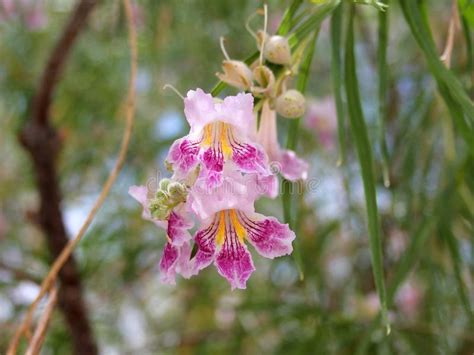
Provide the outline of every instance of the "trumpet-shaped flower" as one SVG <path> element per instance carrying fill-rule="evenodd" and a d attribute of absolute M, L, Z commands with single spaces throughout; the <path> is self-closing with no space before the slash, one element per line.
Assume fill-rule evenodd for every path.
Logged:
<path fill-rule="evenodd" d="M 223 101 L 215 101 L 211 95 L 198 89 L 189 91 L 184 101 L 184 110 L 186 118 L 191 128 L 189 134 L 173 143 L 167 158 L 177 177 L 184 177 L 193 169 L 200 165 L 200 178 L 204 179 L 209 187 L 215 187 L 221 184 L 223 175 L 224 164 L 228 161 L 232 161 L 242 173 L 255 173 L 261 176 L 267 176 L 271 175 L 266 154 L 262 147 L 252 139 L 252 132 L 254 132 L 255 120 L 253 113 L 253 97 L 249 94 L 241 94 L 226 97 Z"/>
<path fill-rule="evenodd" d="M 245 242 L 252 244 L 259 254 L 270 259 L 292 253 L 292 242 L 295 238 L 294 232 L 290 230 L 287 224 L 283 224 L 273 217 L 268 217 L 254 212 L 254 201 L 261 191 L 254 175 L 241 176 L 240 174 L 226 173 L 226 177 L 221 186 L 209 191 L 196 185 L 190 193 L 191 206 L 194 211 L 202 220 L 201 226 L 195 235 L 195 242 L 197 246 L 197 252 L 192 261 L 195 274 L 214 262 L 220 275 L 227 279 L 230 283 L 232 288 L 246 288 L 246 282 L 255 269 L 251 256 Z"/>
<path fill-rule="evenodd" d="M 154 222 L 158 226 L 166 230 L 168 240 L 165 246 L 160 262 L 160 278 L 163 283 L 174 284 L 176 274 L 178 273 L 185 277 L 190 277 L 192 272 L 190 267 L 191 247 L 190 243 L 191 237 L 188 231 L 194 224 L 186 218 L 185 204 L 178 207 L 170 213 L 166 220 L 158 220 L 152 216 L 150 209 L 150 203 L 151 199 L 148 198 L 147 186 L 133 186 L 129 188 L 129 194 L 139 202 L 143 207 L 142 217 L 147 220 Z"/>
<path fill-rule="evenodd" d="M 277 131 L 276 112 L 270 108 L 268 100 L 265 100 L 262 107 L 260 126 L 258 132 L 258 141 L 264 148 L 272 164 L 278 165 L 281 175 L 290 181 L 294 181 L 307 178 L 308 170 L 308 163 L 296 156 L 295 152 L 291 150 L 285 150 L 280 147 L 277 136 Z"/>

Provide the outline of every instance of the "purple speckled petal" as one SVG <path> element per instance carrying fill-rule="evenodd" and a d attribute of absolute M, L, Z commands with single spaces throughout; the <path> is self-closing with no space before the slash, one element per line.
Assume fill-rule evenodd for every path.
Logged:
<path fill-rule="evenodd" d="M 281 175 L 287 179 L 291 181 L 303 180 L 307 179 L 308 173 L 308 163 L 302 159 L 297 156 L 294 151 L 289 150 L 285 150 L 281 152 L 279 159 L 281 166 Z"/>
<path fill-rule="evenodd" d="M 198 161 L 198 157 L 200 150 L 199 142 L 194 142 L 190 140 L 186 137 L 174 141 L 170 149 L 166 160 L 173 165 L 173 169 L 177 172 L 178 176 L 180 175 L 184 175 L 197 165 Z"/>
<path fill-rule="evenodd" d="M 198 248 L 197 252 L 193 259 L 193 263 L 194 274 L 197 274 L 201 270 L 205 268 L 211 264 L 215 257 L 216 248 L 215 241 L 215 237 L 217 230 L 217 226 L 215 223 L 211 223 L 205 228 L 198 231 L 195 236 L 195 242 Z"/>
<path fill-rule="evenodd" d="M 200 178 L 204 179 L 208 188 L 213 188 L 219 186 L 222 182 L 223 173 L 224 165 L 224 157 L 221 151 L 215 149 L 211 147 L 204 151 L 201 157 L 201 160 L 203 164 L 203 168 L 200 174 Z"/>
<path fill-rule="evenodd" d="M 181 274 L 183 277 L 188 278 L 192 275 L 191 268 L 191 263 L 190 259 L 191 251 L 191 247 L 189 243 L 184 243 L 180 246 L 175 246 L 168 242 L 165 246 L 160 263 L 160 279 L 162 283 L 169 284 L 175 284 L 176 274 Z"/>
<path fill-rule="evenodd" d="M 175 212 L 172 212 L 168 219 L 167 234 L 170 241 L 174 246 L 180 246 L 191 239 L 191 236 L 188 231 L 193 225 L 192 221 L 186 219 L 182 216 Z"/>
<path fill-rule="evenodd" d="M 217 256 L 215 263 L 219 274 L 225 278 L 230 282 L 232 290 L 236 288 L 242 289 L 246 289 L 246 283 L 255 269 L 251 256 L 246 246 L 240 242 L 235 233 L 228 233 L 220 251 Z"/>
<path fill-rule="evenodd" d="M 271 172 L 269 168 L 266 155 L 262 148 L 259 146 L 247 143 L 237 143 L 233 148 L 232 160 L 239 168 L 242 172 L 247 173 L 256 173 L 265 176 L 271 175 Z"/>
<path fill-rule="evenodd" d="M 266 217 L 258 214 L 254 214 L 249 217 L 241 212 L 239 215 L 245 229 L 246 229 L 248 239 L 258 252 L 263 256 L 271 259 L 292 253 L 292 242 L 295 238 L 295 233 L 289 229 L 289 225 L 280 223 L 275 217 Z"/>

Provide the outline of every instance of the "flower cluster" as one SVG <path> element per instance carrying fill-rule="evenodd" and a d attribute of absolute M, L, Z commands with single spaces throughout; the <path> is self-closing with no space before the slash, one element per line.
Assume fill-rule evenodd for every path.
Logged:
<path fill-rule="evenodd" d="M 189 134 L 175 141 L 170 148 L 166 162 L 173 176 L 160 182 L 157 191 L 149 191 L 146 186 L 132 186 L 128 192 L 143 205 L 143 218 L 166 230 L 167 240 L 160 263 L 161 280 L 166 283 L 175 283 L 176 273 L 188 278 L 213 263 L 219 273 L 230 282 L 232 288 L 245 288 L 248 279 L 255 269 L 247 244 L 251 244 L 261 256 L 272 258 L 290 254 L 295 236 L 287 224 L 282 224 L 275 218 L 255 213 L 254 202 L 262 196 L 274 198 L 278 195 L 278 183 L 277 172 L 287 179 L 293 181 L 307 178 L 307 164 L 292 151 L 280 149 L 277 137 L 277 112 L 286 117 L 300 117 L 304 112 L 304 97 L 295 90 L 286 90 L 286 81 L 292 72 L 290 68 L 293 62 L 287 39 L 277 36 L 268 37 L 265 32 L 260 31 L 256 36 L 261 52 L 261 59 L 251 69 L 245 63 L 229 59 L 224 49 L 223 73 L 217 75 L 226 83 L 246 92 L 227 97 L 222 101 L 199 89 L 189 91 L 184 99 L 184 112 L 190 127 Z M 274 68 L 280 68 L 278 76 L 264 64 L 264 60 L 276 64 Z"/>

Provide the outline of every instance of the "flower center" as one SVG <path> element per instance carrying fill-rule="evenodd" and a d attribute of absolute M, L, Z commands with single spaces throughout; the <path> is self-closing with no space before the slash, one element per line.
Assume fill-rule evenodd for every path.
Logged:
<path fill-rule="evenodd" d="M 232 142 L 234 141 L 233 136 L 233 129 L 230 124 L 219 121 L 208 124 L 204 127 L 204 131 L 202 140 L 201 145 L 203 148 L 207 148 L 211 147 L 217 151 L 221 151 L 225 158 L 229 158 L 232 153 Z"/>
<path fill-rule="evenodd" d="M 236 210 L 231 209 L 229 210 L 224 210 L 219 212 L 217 216 L 218 224 L 217 232 L 216 237 L 216 244 L 220 246 L 223 245 L 226 239 L 226 236 L 231 236 L 233 235 L 238 237 L 239 241 L 243 244 L 246 237 L 247 237 L 247 233 L 240 221 L 237 214 Z"/>

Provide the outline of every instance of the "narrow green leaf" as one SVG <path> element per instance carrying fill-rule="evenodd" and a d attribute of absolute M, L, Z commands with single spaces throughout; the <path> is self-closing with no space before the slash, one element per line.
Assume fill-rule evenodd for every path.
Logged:
<path fill-rule="evenodd" d="M 282 36 L 286 36 L 292 27 L 292 21 L 296 12 L 300 6 L 302 2 L 302 0 L 294 0 L 291 4 L 287 9 L 284 14 L 281 22 L 279 27 L 277 31 L 277 34 Z"/>
<path fill-rule="evenodd" d="M 341 48 L 342 26 L 342 17 L 343 7 L 341 3 L 334 11 L 331 20 L 330 28 L 332 57 L 331 64 L 331 71 L 337 116 L 338 130 L 339 155 L 337 165 L 341 165 L 345 160 L 345 128 L 344 107 L 342 95 L 343 86 L 342 81 L 342 69 Z"/>
<path fill-rule="evenodd" d="M 445 86 L 444 90 L 439 90 L 448 108 L 454 101 L 463 114 L 452 116 L 468 145 L 472 145 L 474 141 L 473 124 L 474 126 L 474 105 L 458 80 L 448 68 L 440 61 L 438 52 L 434 42 L 432 36 L 425 13 L 422 11 L 420 2 L 411 0 L 400 0 L 401 7 L 406 20 L 409 25 L 413 35 L 424 54 L 431 72 L 438 82 L 439 87 Z"/>
<path fill-rule="evenodd" d="M 387 119 L 387 104 L 388 72 L 387 57 L 388 35 L 388 24 L 390 9 L 388 6 L 385 11 L 379 11 L 378 16 L 379 23 L 378 32 L 378 47 L 377 51 L 378 63 L 378 75 L 379 81 L 378 85 L 379 113 L 378 129 L 379 143 L 379 147 L 382 157 L 382 168 L 384 184 L 386 187 L 390 187 L 389 159 L 388 150 L 385 137 L 385 123 Z M 381 3 L 387 4 L 389 0 L 381 0 Z"/>
<path fill-rule="evenodd" d="M 470 89 L 472 95 L 472 90 L 474 90 L 474 57 L 472 39 L 470 28 L 470 26 L 467 19 L 464 15 L 461 15 L 461 21 L 464 38 L 466 43 L 467 61 L 467 70 L 470 75 L 471 79 Z"/>
<path fill-rule="evenodd" d="M 359 91 L 354 50 L 354 5 L 352 5 L 347 32 L 345 58 L 345 83 L 349 115 L 349 121 L 359 160 L 363 182 L 366 203 L 368 223 L 369 240 L 371 255 L 373 273 L 376 286 L 380 301 L 382 316 L 382 320 L 389 333 L 390 327 L 387 316 L 387 304 L 384 277 L 382 247 L 375 189 L 376 187 L 372 155 L 372 151 L 369 140 L 361 103 Z"/>

